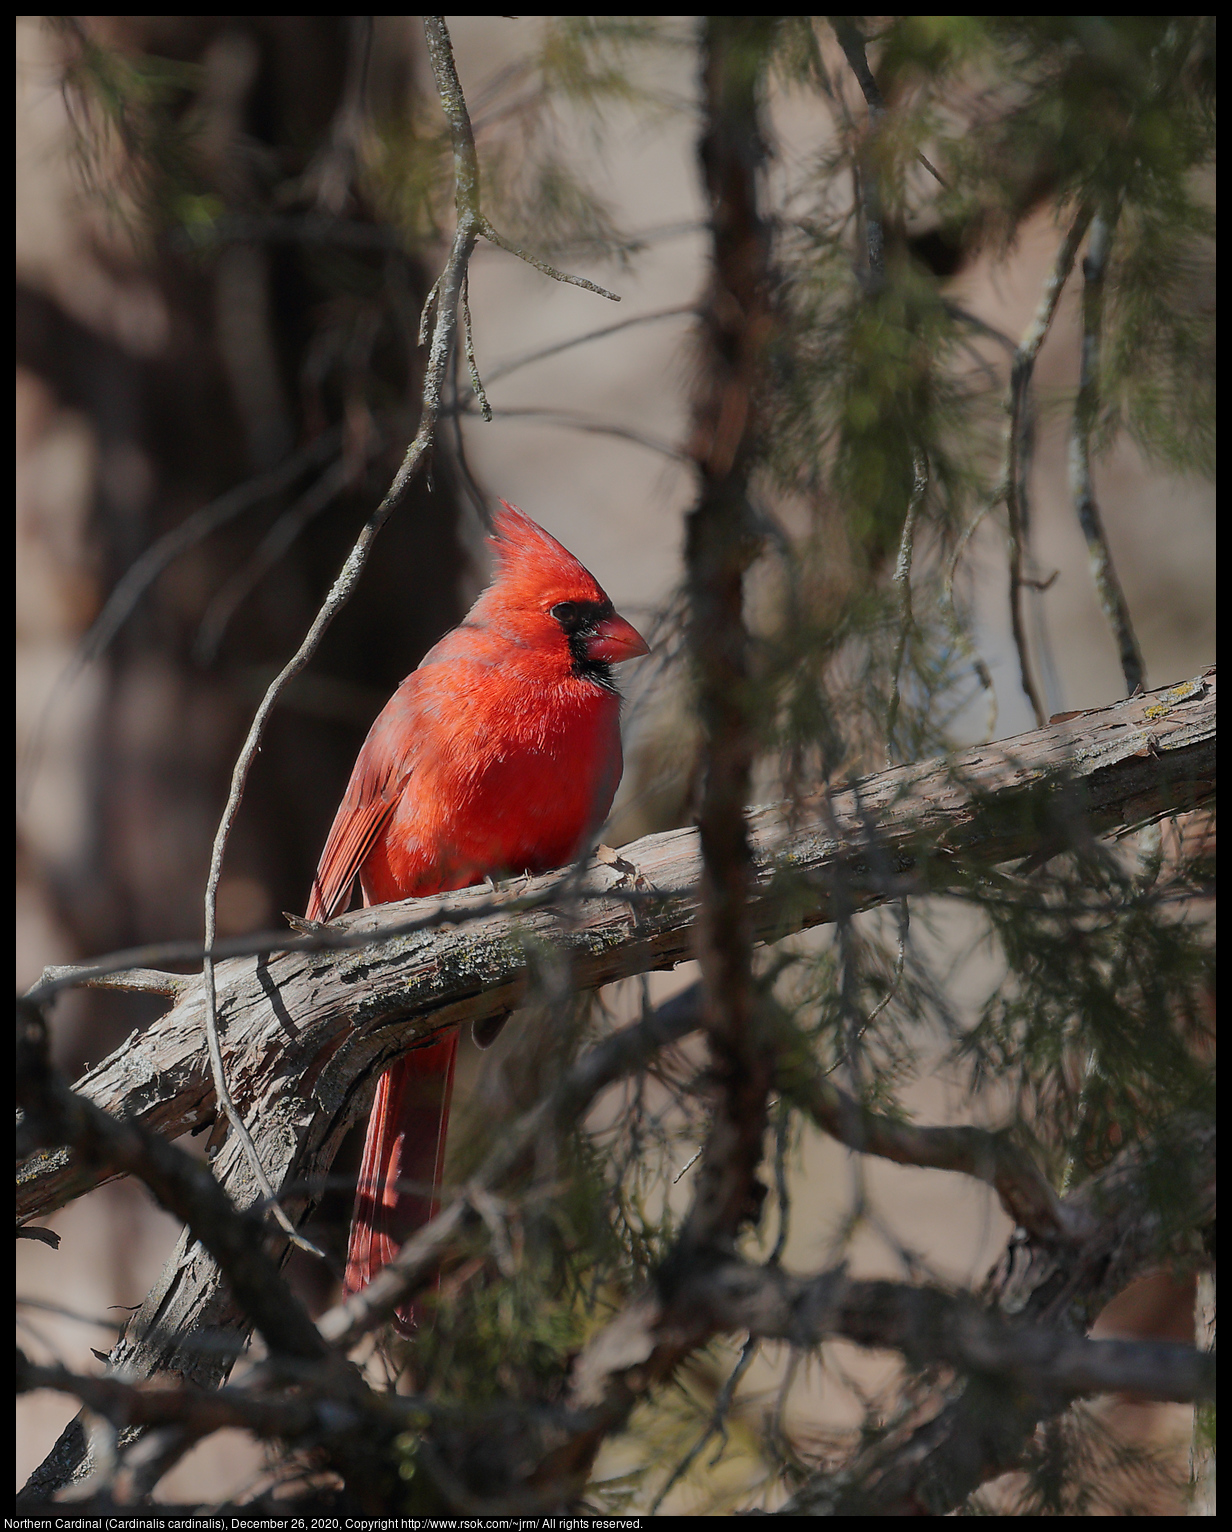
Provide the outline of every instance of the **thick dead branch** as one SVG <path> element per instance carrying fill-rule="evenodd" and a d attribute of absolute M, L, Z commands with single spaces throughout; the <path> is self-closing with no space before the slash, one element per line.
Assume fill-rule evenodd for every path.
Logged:
<path fill-rule="evenodd" d="M 692 958 L 700 862 L 697 832 L 680 829 L 623 847 L 618 864 L 593 864 L 558 905 L 504 915 L 483 889 L 354 912 L 320 932 L 320 946 L 336 940 L 373 942 L 355 951 L 311 951 L 316 938 L 267 937 L 292 949 L 219 963 L 220 1034 L 236 1100 L 257 1132 L 265 1162 L 281 1182 L 308 1182 L 327 1173 L 342 1132 L 365 1110 L 379 1072 L 414 1042 L 447 1025 L 480 1022 L 508 1011 L 525 991 L 536 947 L 545 941 L 568 950 L 578 986 L 594 986 Z M 955 864 L 990 866 L 1037 852 L 1051 827 L 1038 816 L 1042 784 L 1058 784 L 1047 800 L 1097 834 L 1196 806 L 1215 793 L 1215 671 L 1192 682 L 1135 698 L 940 762 L 901 767 L 864 778 L 858 793 L 834 797 L 838 837 L 820 817 L 790 826 L 776 807 L 748 816 L 755 875 L 748 898 L 754 936 L 766 942 L 832 919 L 835 872 L 865 908 L 917 887 L 922 892 L 957 886 Z M 103 1109 L 172 1137 L 213 1122 L 216 1111 L 202 1036 L 200 978 L 191 978 L 171 1011 L 87 1073 L 74 1088 Z M 115 1173 L 54 1150 L 29 1157 L 18 1171 L 18 1217 L 22 1223 L 58 1207 Z M 382 941 L 382 933 L 441 911 L 454 923 L 470 910 L 486 911 L 470 925 L 421 930 Z M 555 874 L 517 889 L 523 899 L 563 886 Z M 878 824 L 875 858 L 866 826 Z M 892 867 L 894 887 L 875 869 Z"/>
<path fill-rule="evenodd" d="M 810 1347 L 829 1334 L 901 1351 L 915 1362 L 947 1362 L 971 1375 L 956 1400 L 919 1431 L 874 1443 L 841 1475 L 818 1474 L 782 1508 L 786 1514 L 938 1514 L 955 1508 L 982 1482 L 1014 1464 L 1036 1422 L 1056 1413 L 1076 1394 L 1131 1386 L 1155 1397 L 1207 1397 L 1214 1385 L 1210 1360 L 1185 1347 L 1101 1351 L 1080 1336 L 1088 1313 L 1135 1276 L 1188 1252 L 1165 1240 L 1149 1191 L 1148 1161 L 1171 1146 L 1163 1140 L 1145 1148 L 1135 1146 L 1065 1202 L 1065 1225 L 1080 1231 L 1065 1252 L 1032 1250 L 1025 1262 L 1015 1256 L 1025 1243 L 1015 1238 L 987 1295 L 993 1303 L 981 1308 L 974 1300 L 892 1283 L 851 1283 L 841 1269 L 812 1278 L 791 1277 L 775 1266 L 755 1267 L 736 1261 L 696 1259 L 666 1287 L 651 1288 L 596 1337 L 575 1363 L 570 1403 L 587 1414 L 572 1442 L 557 1446 L 551 1462 L 561 1470 L 594 1450 L 597 1440 L 624 1420 L 638 1400 L 716 1332 L 741 1330 Z M 1196 1218 L 1214 1217 L 1214 1131 L 1195 1121 L 1172 1129 L 1201 1166 L 1191 1189 Z"/>
<path fill-rule="evenodd" d="M 314 1325 L 263 1248 L 263 1231 L 258 1223 L 237 1211 L 208 1168 L 153 1132 L 135 1123 L 120 1121 L 66 1088 L 50 1065 L 45 1022 L 29 1002 L 18 1034 L 17 1099 L 24 1112 L 24 1131 L 34 1141 L 49 1145 L 70 1144 L 80 1161 L 122 1168 L 142 1180 L 166 1209 L 179 1217 L 214 1258 L 236 1296 L 274 1353 L 322 1360 L 328 1353 Z"/>

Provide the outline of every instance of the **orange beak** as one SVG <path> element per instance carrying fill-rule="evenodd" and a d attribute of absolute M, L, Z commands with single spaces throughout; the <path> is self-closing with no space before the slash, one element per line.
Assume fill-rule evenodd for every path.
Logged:
<path fill-rule="evenodd" d="M 589 658 L 610 663 L 618 663 L 648 654 L 649 647 L 638 632 L 624 619 L 616 613 L 601 623 L 592 635 L 586 641 L 586 650 Z"/>

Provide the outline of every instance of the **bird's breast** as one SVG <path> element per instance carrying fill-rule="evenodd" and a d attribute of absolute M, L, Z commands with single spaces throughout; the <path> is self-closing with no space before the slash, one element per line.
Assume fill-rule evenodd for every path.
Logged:
<path fill-rule="evenodd" d="M 363 866 L 363 884 L 371 903 L 465 887 L 487 876 L 545 871 L 571 861 L 607 816 L 622 771 L 618 697 L 575 677 L 553 685 L 516 684 L 508 675 L 500 687 L 475 686 L 447 708 L 423 708 L 414 768 L 391 816 Z"/>

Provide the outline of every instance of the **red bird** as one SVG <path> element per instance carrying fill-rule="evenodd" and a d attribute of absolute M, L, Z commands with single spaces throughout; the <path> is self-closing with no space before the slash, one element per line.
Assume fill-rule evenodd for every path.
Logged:
<path fill-rule="evenodd" d="M 459 626 L 446 635 L 401 684 L 369 731 L 322 852 L 307 915 L 325 921 L 347 908 L 358 876 L 366 906 L 458 889 L 493 875 L 550 870 L 575 858 L 606 818 L 622 771 L 620 703 L 611 665 L 648 653 L 647 645 L 580 562 L 517 508 L 503 501 L 494 521 L 495 576 Z M 458 1037 L 456 1027 L 411 1051 L 383 1075 L 371 1112 L 351 1229 L 345 1283 L 348 1292 L 358 1292 L 436 1210 Z M 399 1183 L 433 1188 L 433 1194 L 398 1190 Z M 409 1306 L 398 1313 L 404 1328 L 414 1324 Z"/>

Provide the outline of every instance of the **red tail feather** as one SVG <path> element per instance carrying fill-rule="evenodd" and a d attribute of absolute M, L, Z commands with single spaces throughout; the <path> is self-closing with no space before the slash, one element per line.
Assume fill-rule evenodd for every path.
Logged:
<path fill-rule="evenodd" d="M 406 1239 L 435 1215 L 443 1168 L 444 1149 L 459 1033 L 455 1027 L 443 1036 L 410 1052 L 382 1076 L 369 1120 L 352 1221 L 345 1284 L 348 1293 L 359 1291 L 391 1260 Z M 397 1310 L 398 1327 L 409 1332 L 416 1324 L 413 1304 Z"/>

